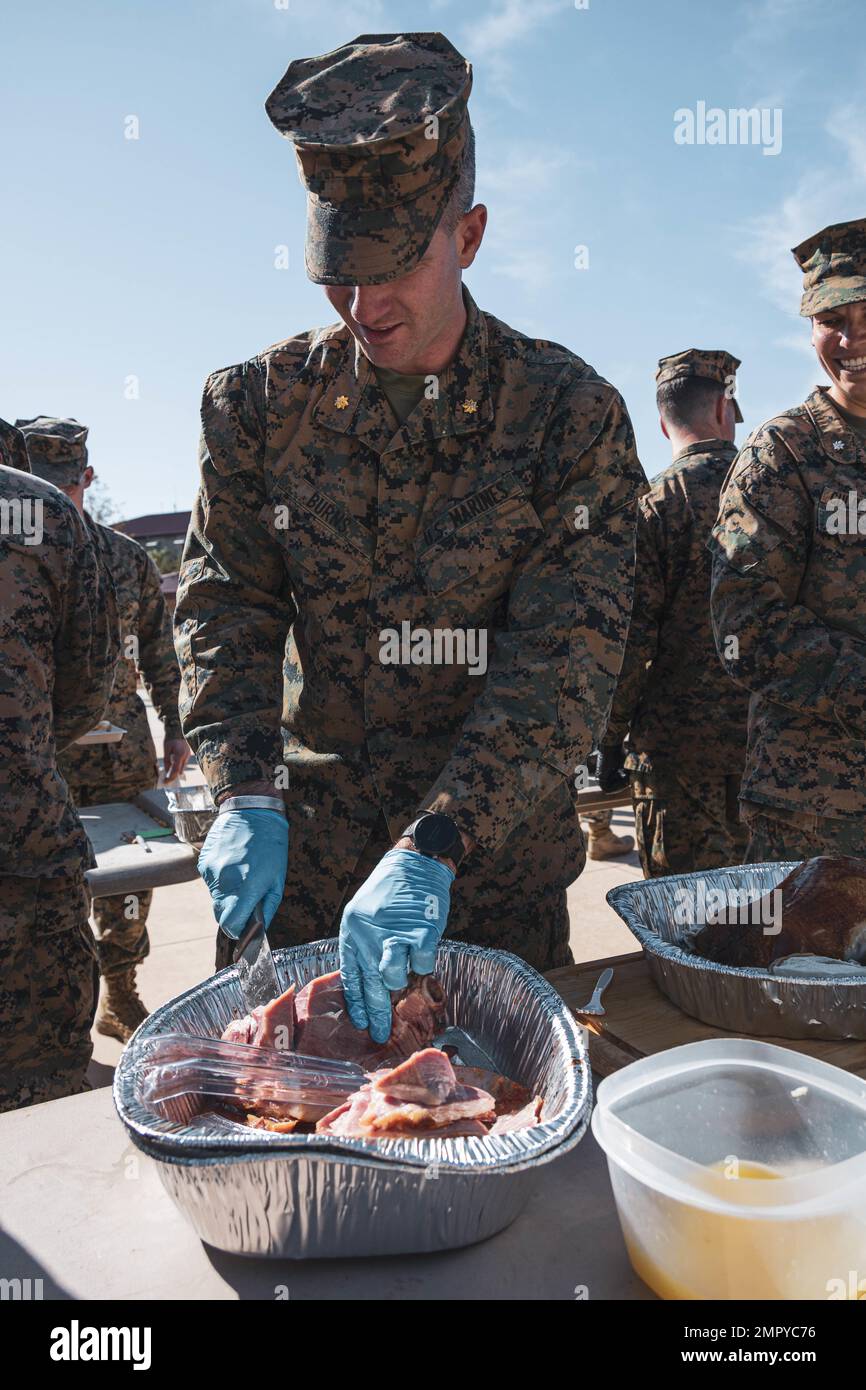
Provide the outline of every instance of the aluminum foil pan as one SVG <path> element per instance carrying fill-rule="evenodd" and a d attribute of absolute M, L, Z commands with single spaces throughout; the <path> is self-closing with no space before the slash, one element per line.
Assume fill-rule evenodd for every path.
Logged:
<path fill-rule="evenodd" d="M 535 1169 L 574 1148 L 586 1129 L 593 1099 L 585 1033 L 554 989 L 537 973 L 511 954 L 445 941 L 439 947 L 436 971 L 448 999 L 448 1021 L 464 1027 L 508 1075 L 546 1098 L 541 1124 L 522 1132 L 486 1138 L 362 1140 L 333 1135 L 287 1135 L 241 1128 L 195 1113 L 194 1102 L 179 1100 L 169 1116 L 156 1117 L 139 1102 L 136 1091 L 137 1061 L 147 1038 L 169 1030 L 217 1035 L 243 1006 L 234 966 L 225 970 L 157 1010 L 138 1030 L 123 1054 L 114 1079 L 114 1104 L 134 1144 L 155 1159 L 163 1184 L 203 1240 L 225 1251 L 297 1258 L 422 1252 L 467 1245 L 501 1230 L 519 1214 L 537 1181 Z M 338 967 L 337 942 L 332 939 L 273 953 L 281 988 L 302 984 Z"/>
<path fill-rule="evenodd" d="M 182 842 L 195 846 L 202 845 L 216 817 L 217 809 L 206 786 L 194 786 L 167 789 L 167 804 L 173 820 L 176 837 Z"/>
<path fill-rule="evenodd" d="M 700 901 L 701 894 L 742 892 L 751 903 L 778 885 L 800 862 L 775 861 L 625 883 L 607 892 L 607 900 L 643 946 L 652 979 L 663 993 L 682 1010 L 708 1024 L 735 1033 L 796 1039 L 866 1039 L 866 970 L 852 966 L 850 975 L 775 974 L 761 969 L 727 967 L 691 954 L 678 944 L 688 937 L 688 927 L 682 922 L 684 901 Z"/>

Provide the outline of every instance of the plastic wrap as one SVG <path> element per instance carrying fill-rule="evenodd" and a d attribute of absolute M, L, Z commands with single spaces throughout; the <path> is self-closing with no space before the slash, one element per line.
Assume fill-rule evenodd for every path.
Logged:
<path fill-rule="evenodd" d="M 694 926 L 683 922 L 683 904 L 721 892 L 731 902 L 741 893 L 750 904 L 781 883 L 799 862 L 775 861 L 625 883 L 609 891 L 606 899 L 643 946 L 651 976 L 661 991 L 685 1012 L 710 1025 L 732 1032 L 782 1038 L 866 1039 L 866 971 L 856 964 L 830 974 L 823 966 L 805 974 L 802 961 L 791 971 L 728 967 L 697 956 L 682 947 Z"/>

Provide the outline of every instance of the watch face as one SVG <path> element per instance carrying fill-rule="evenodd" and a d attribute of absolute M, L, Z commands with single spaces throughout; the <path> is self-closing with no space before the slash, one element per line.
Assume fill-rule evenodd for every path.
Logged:
<path fill-rule="evenodd" d="M 413 836 L 417 849 L 428 855 L 447 855 L 459 839 L 459 833 L 455 824 L 448 816 L 438 813 L 433 813 L 423 817 L 416 823 Z"/>

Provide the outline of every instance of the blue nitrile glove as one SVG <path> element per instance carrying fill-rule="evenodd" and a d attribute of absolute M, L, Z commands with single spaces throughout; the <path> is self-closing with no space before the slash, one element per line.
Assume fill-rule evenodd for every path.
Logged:
<path fill-rule="evenodd" d="M 279 811 L 262 808 L 240 808 L 217 815 L 207 835 L 198 859 L 198 869 L 211 895 L 215 917 L 220 928 L 235 940 L 241 936 L 255 907 L 261 902 L 266 928 L 270 923 L 283 897 L 288 859 L 288 821 Z"/>
<path fill-rule="evenodd" d="M 410 849 L 390 849 L 343 910 L 339 938 L 342 986 L 350 1019 L 357 1029 L 368 1029 L 375 1043 L 385 1043 L 391 1032 L 391 1002 L 389 991 L 407 987 L 409 970 L 421 975 L 433 972 L 437 946 L 447 922 L 453 871 L 439 861 Z"/>

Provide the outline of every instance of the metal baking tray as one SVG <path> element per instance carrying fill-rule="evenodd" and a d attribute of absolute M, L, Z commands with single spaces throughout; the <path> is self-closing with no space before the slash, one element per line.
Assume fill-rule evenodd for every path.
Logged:
<path fill-rule="evenodd" d="M 125 729 L 112 723 L 106 719 L 73 742 L 78 746 L 92 746 L 118 743 L 123 739 L 126 733 Z"/>
<path fill-rule="evenodd" d="M 219 1249 L 242 1253 L 297 1258 L 425 1252 L 471 1244 L 504 1228 L 519 1214 L 537 1182 L 536 1169 L 573 1149 L 587 1127 L 593 1097 L 585 1034 L 553 987 L 514 955 L 446 941 L 438 949 L 436 972 L 448 999 L 448 1022 L 462 1026 L 491 1054 L 501 1071 L 546 1098 L 541 1125 L 517 1133 L 485 1138 L 362 1140 L 333 1135 L 285 1135 L 236 1127 L 200 1116 L 186 1099 L 177 1102 L 170 1116 L 156 1117 L 139 1102 L 136 1091 L 137 1062 L 147 1038 L 172 1030 L 218 1035 L 243 1006 L 234 966 L 156 1010 L 139 1028 L 123 1054 L 114 1079 L 114 1103 L 133 1143 L 154 1159 L 164 1186 L 203 1240 Z M 335 939 L 273 952 L 281 987 L 301 985 L 339 965 Z"/>
<path fill-rule="evenodd" d="M 216 817 L 217 809 L 207 786 L 199 785 L 188 787 L 178 786 L 166 788 L 167 806 L 173 821 L 176 836 L 181 842 L 196 846 L 202 845 Z"/>
<path fill-rule="evenodd" d="M 850 976 L 787 976 L 753 968 L 731 968 L 704 959 L 679 947 L 687 928 L 680 920 L 685 893 L 697 901 L 702 891 L 744 892 L 749 903 L 778 885 L 801 861 L 776 861 L 673 875 L 621 885 L 607 892 L 607 900 L 644 948 L 651 977 L 661 991 L 683 1011 L 710 1025 L 735 1033 L 795 1039 L 866 1039 L 866 969 L 853 967 Z"/>

